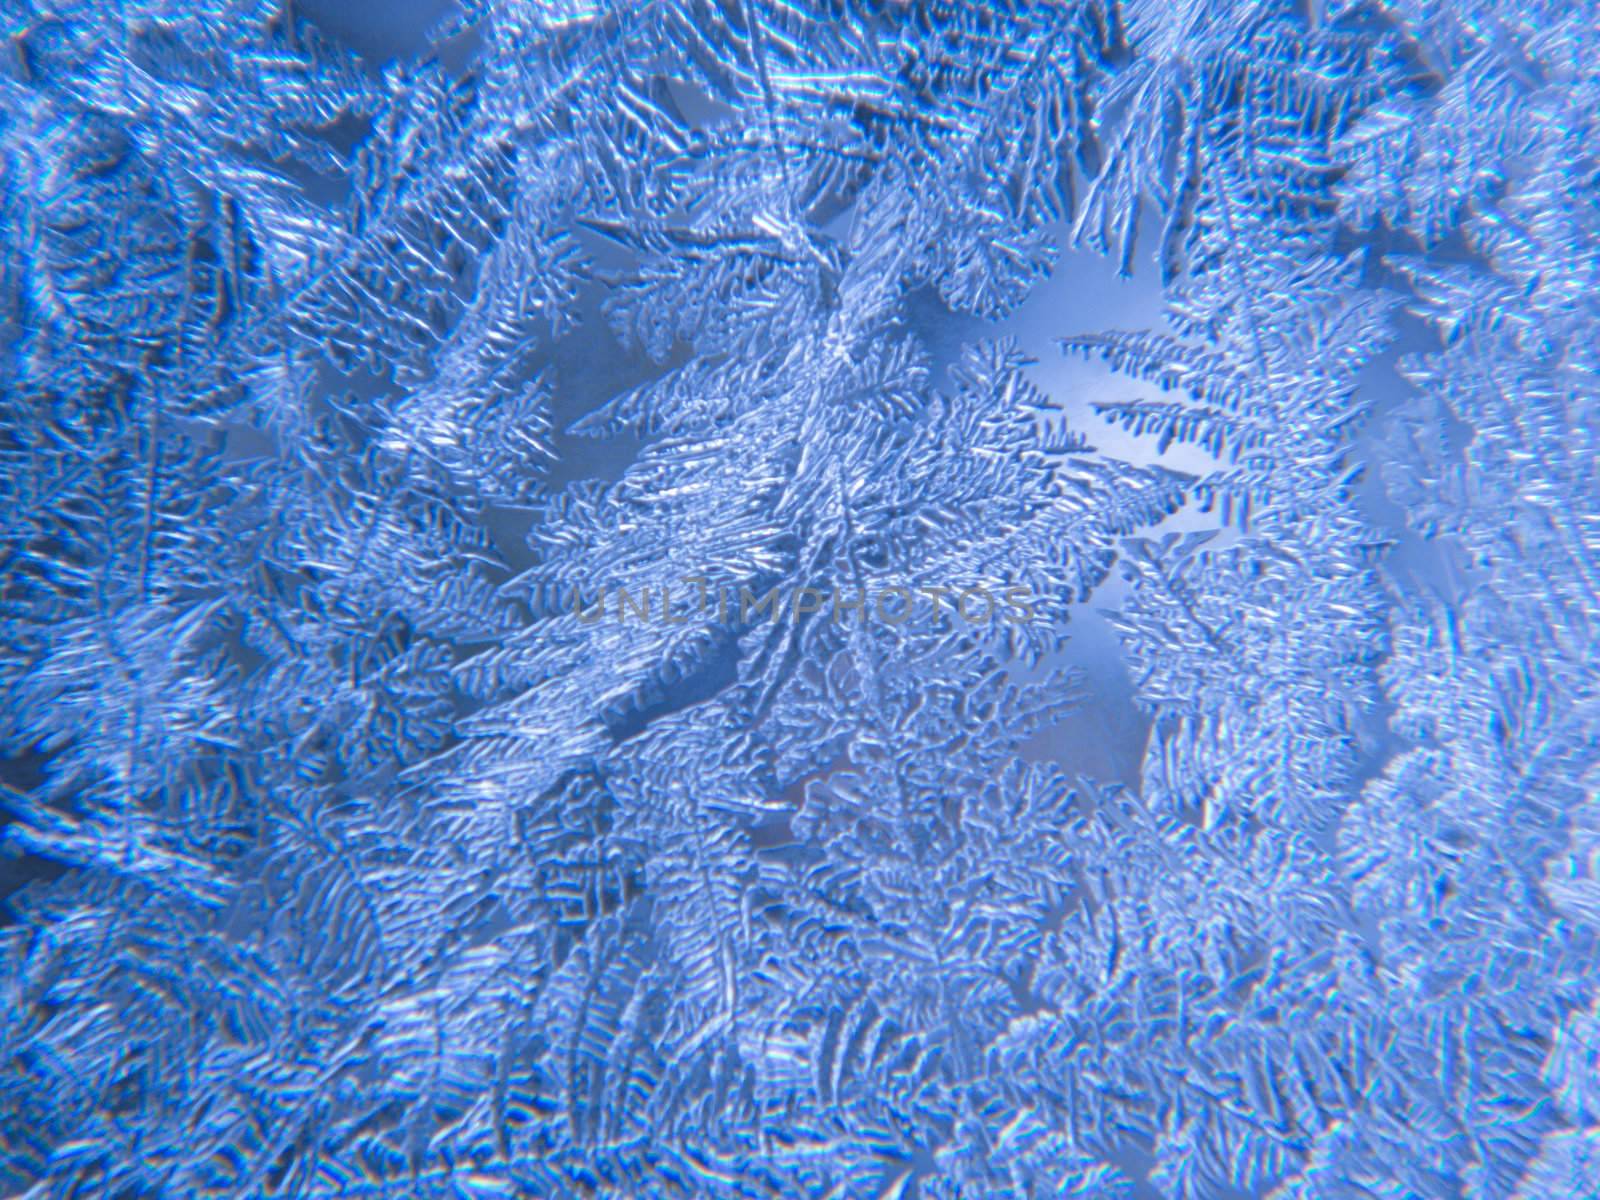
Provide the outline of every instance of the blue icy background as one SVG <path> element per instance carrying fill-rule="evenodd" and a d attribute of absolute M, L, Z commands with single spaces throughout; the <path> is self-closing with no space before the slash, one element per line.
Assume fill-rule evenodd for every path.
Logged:
<path fill-rule="evenodd" d="M 5 4 L 4 181 L 0 799 L 5 802 L 0 1189 L 19 1196 L 1511 1197 L 1600 1197 L 1596 411 L 1600 86 L 1591 5 L 942 3 L 165 4 Z M 767 623 L 701 612 L 683 626 L 575 619 L 573 600 L 603 587 L 676 587 L 696 573 L 763 591 L 1022 585 L 1041 600 L 1038 622 L 838 622 L 789 610 Z"/>

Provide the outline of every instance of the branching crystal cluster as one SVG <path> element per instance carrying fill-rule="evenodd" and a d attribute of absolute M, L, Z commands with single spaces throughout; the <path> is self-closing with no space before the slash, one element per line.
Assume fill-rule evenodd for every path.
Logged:
<path fill-rule="evenodd" d="M 332 0 L 0 0 L 0 774 L 7 900 L 0 935 L 0 1196 L 45 1198 L 455 1197 L 914 1200 L 1567 1200 L 1600 1195 L 1600 10 L 1587 0 L 464 0 L 378 53 Z M 1056 332 L 1127 385 L 1091 400 L 1051 392 L 1006 320 L 1077 259 L 1161 279 L 1163 314 L 1143 329 Z M 1116 633 L 1147 736 L 1132 780 L 1108 780 L 1045 747 L 1059 721 L 1109 701 L 1076 677 L 1074 633 L 1099 608 Z M 672 619 L 588 619 L 595 596 L 672 594 Z M 421 6 L 368 6 L 368 28 L 415 20 Z M 1142 456 L 1097 449 L 1102 432 L 1129 433 Z M 1204 471 L 1173 469 L 1172 445 L 1203 450 Z"/>

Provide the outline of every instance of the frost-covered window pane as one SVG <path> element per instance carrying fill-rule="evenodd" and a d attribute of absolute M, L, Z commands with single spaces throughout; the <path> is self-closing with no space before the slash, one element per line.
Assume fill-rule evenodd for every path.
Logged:
<path fill-rule="evenodd" d="M 35 1198 L 615 1197 L 619 1200 L 1564 1200 L 1600 1196 L 1600 47 L 1590 3 L 818 0 L 0 1 L 0 1195 Z"/>

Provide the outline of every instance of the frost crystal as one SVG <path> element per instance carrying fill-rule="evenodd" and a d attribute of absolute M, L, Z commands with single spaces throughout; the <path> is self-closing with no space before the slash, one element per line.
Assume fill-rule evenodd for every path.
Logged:
<path fill-rule="evenodd" d="M 0 881 L 0 1194 L 19 1197 L 496 1197 L 1240 1200 L 1553 1200 L 1600 1196 L 1600 20 L 1590 3 L 948 0 L 478 0 L 384 7 L 260 0 L 7 0 L 0 70 Z M 1076 322 L 1057 299 L 1096 309 L 1094 257 L 1162 292 L 1140 328 Z M 1087 712 L 1140 763 L 1111 780 L 1061 732 Z M 1061 350 L 1104 366 L 1094 394 L 1051 386 Z M 1089 629 L 1121 656 L 1090 665 Z"/>

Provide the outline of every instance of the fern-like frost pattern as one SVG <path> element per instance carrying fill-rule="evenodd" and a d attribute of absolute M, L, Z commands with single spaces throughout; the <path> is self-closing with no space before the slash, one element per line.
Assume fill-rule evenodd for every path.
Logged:
<path fill-rule="evenodd" d="M 906 1200 L 1574 1200 L 1600 1196 L 1600 16 L 1587 1 L 1009 0 L 498 0 L 366 8 L 267 0 L 0 0 L 0 323 L 0 878 L 0 1194 L 17 1198 L 459 1197 Z M 1144 324 L 1111 329 L 1060 298 L 1142 285 L 1155 297 Z M 1130 754 L 1121 778 L 1067 734 L 1087 717 Z M 1087 667 L 1090 630 L 1115 648 L 1113 673 Z"/>

